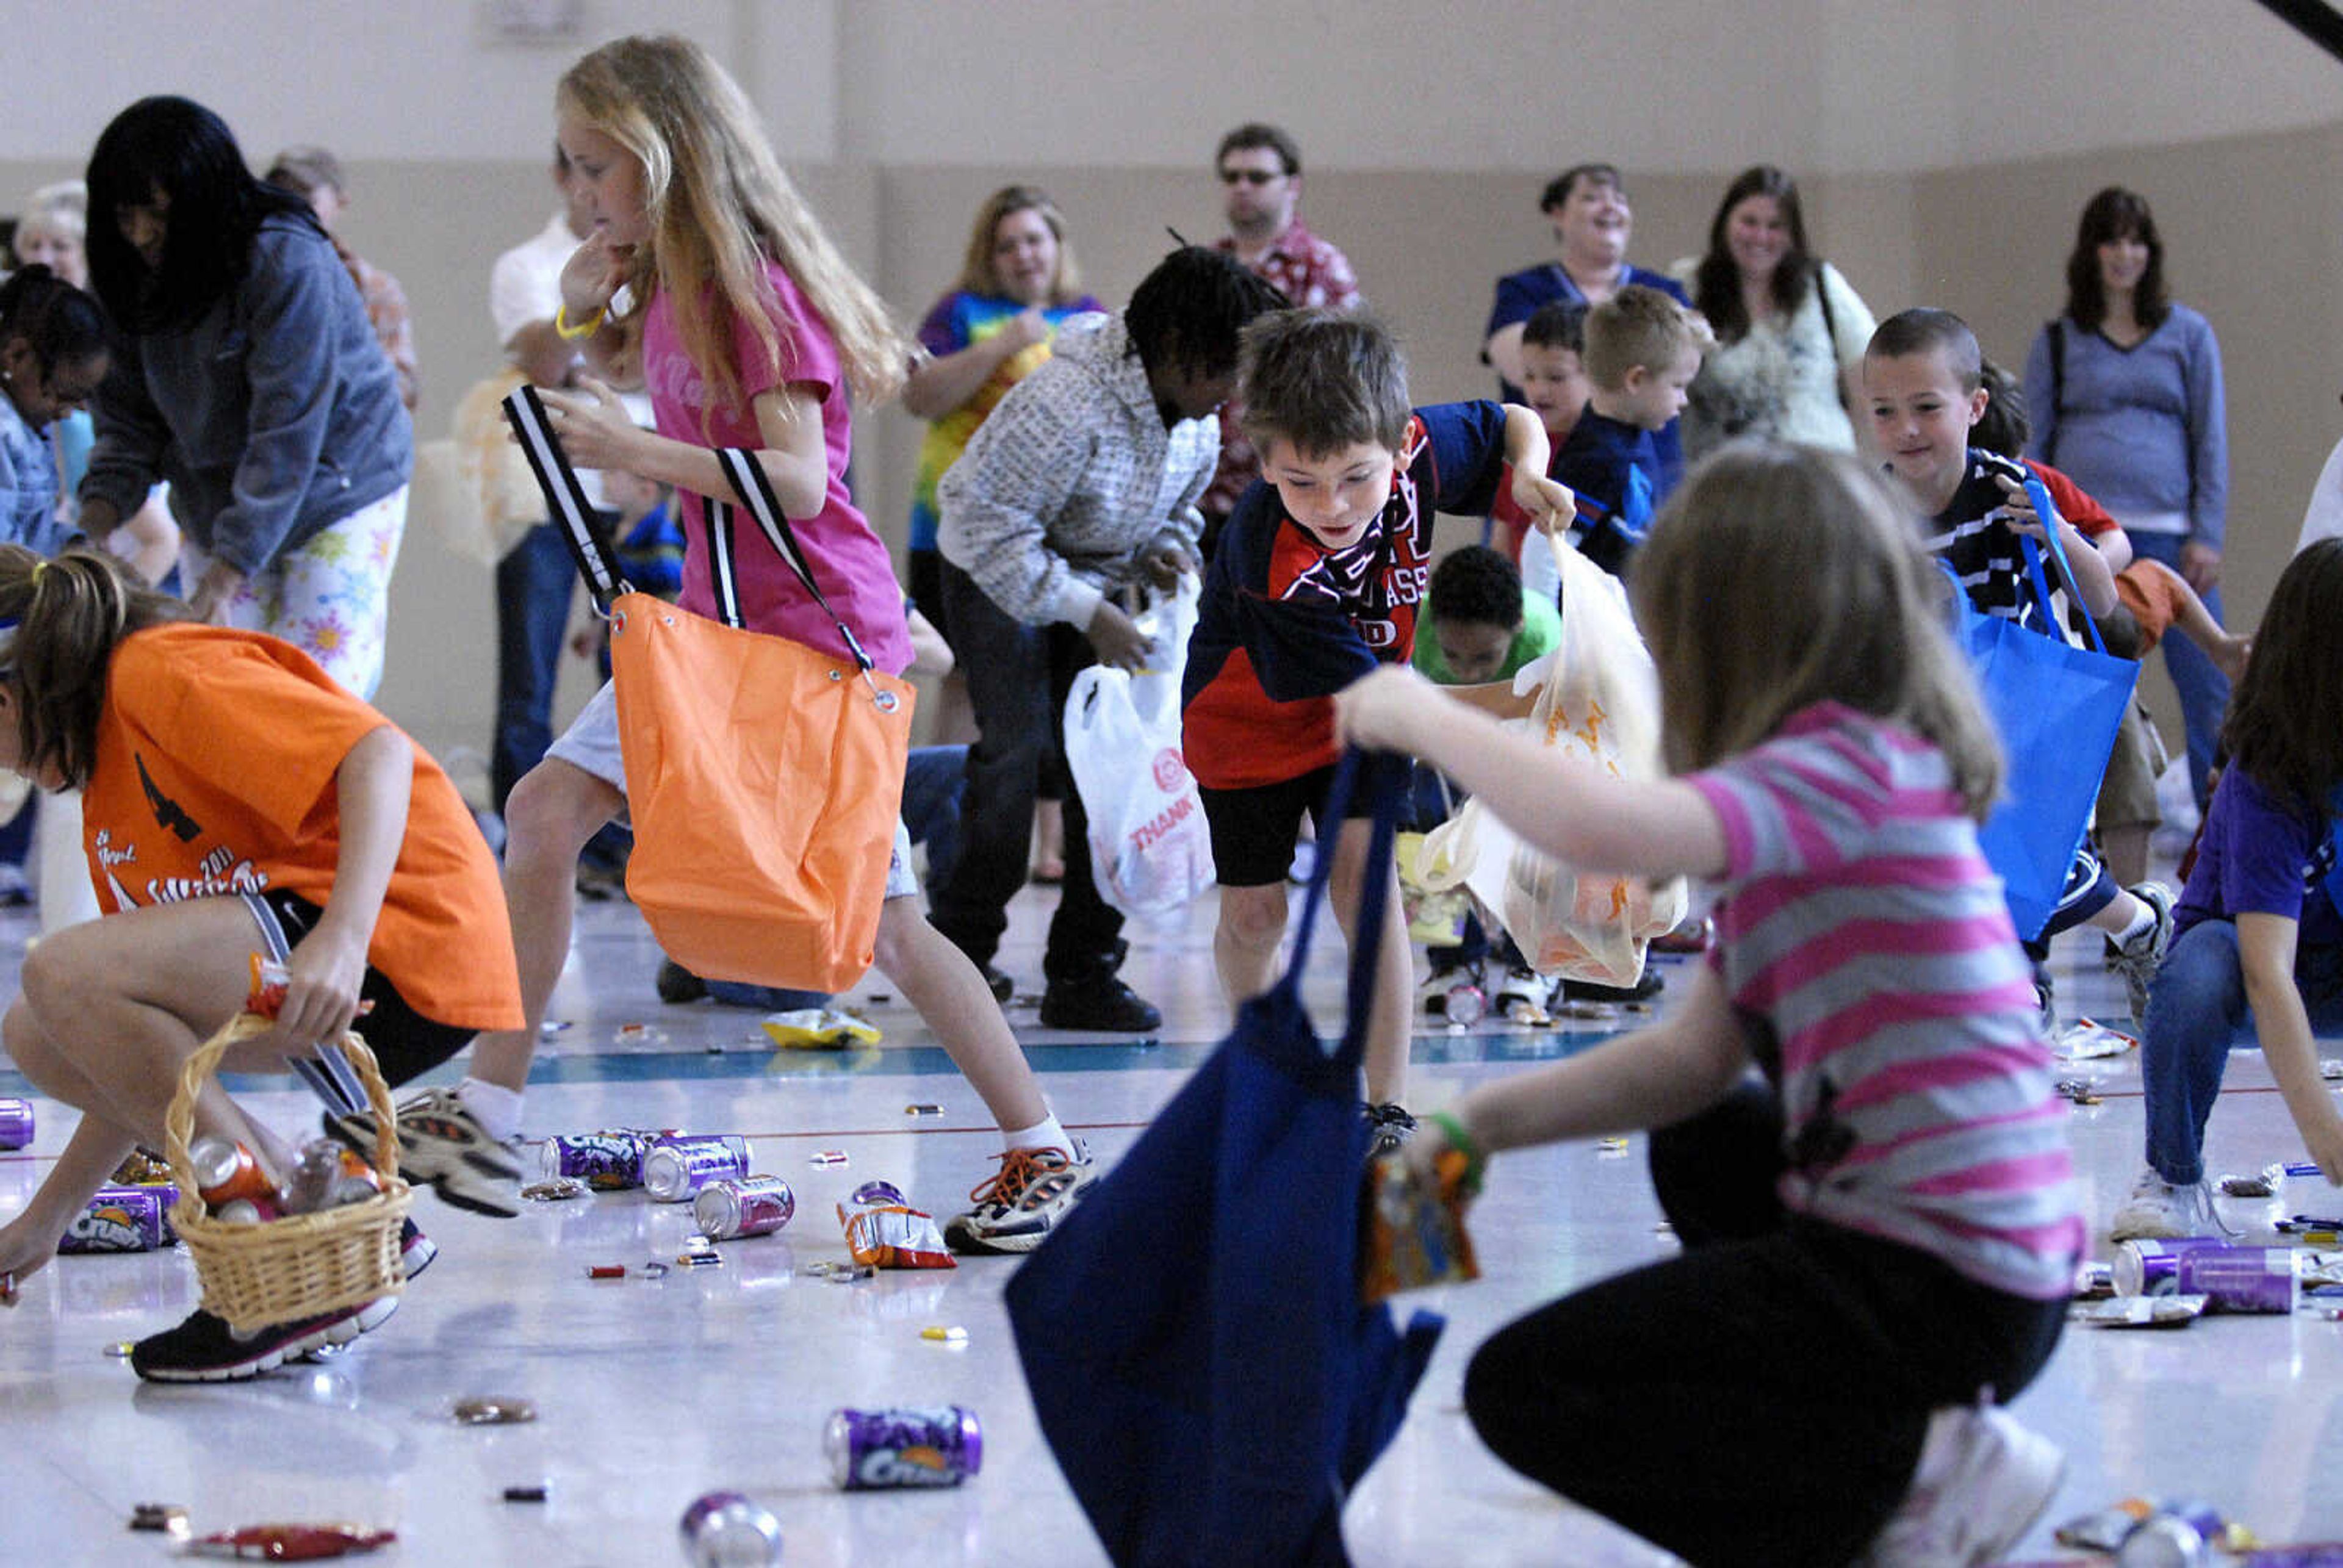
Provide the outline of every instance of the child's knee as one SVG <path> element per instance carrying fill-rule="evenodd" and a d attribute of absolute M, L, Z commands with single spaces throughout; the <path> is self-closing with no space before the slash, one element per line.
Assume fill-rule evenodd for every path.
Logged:
<path fill-rule="evenodd" d="M 1222 888 L 1219 924 L 1222 934 L 1235 945 L 1252 950 L 1272 949 L 1282 940 L 1287 920 L 1287 908 L 1282 886 L 1265 888 Z"/>
<path fill-rule="evenodd" d="M 604 781 L 568 763 L 550 759 L 532 769 L 513 787 L 505 813 L 508 862 L 549 858 L 573 862 L 597 830 L 615 814 L 623 799 Z"/>

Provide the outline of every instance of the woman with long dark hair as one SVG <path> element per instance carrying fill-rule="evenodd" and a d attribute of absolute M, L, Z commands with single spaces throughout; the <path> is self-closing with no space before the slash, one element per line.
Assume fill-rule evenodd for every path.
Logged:
<path fill-rule="evenodd" d="M 2065 310 L 2038 333 L 2027 359 L 2023 391 L 2035 427 L 2027 456 L 2054 464 L 2101 501 L 2124 527 L 2135 552 L 2179 570 L 2217 618 L 2228 477 L 2222 362 L 2216 337 L 2204 317 L 2169 298 L 2162 241 L 2145 197 L 2112 186 L 2097 193 L 2084 209 L 2067 265 Z M 2162 645 L 2186 720 L 2191 781 L 2200 808 L 2206 804 L 2216 739 L 2229 695 L 2227 680 L 2191 642 L 2171 638 Z"/>
<path fill-rule="evenodd" d="M 1742 172 L 1727 188 L 1714 216 L 1704 255 L 1679 261 L 1670 269 L 1708 319 L 1718 341 L 1692 387 L 1682 429 L 1686 457 L 1695 461 L 1732 438 L 1749 436 L 1846 450 L 1855 447 L 1849 389 L 1875 323 L 1872 312 L 1835 267 L 1811 253 L 1795 182 L 1781 169 L 1760 164 Z"/>
<path fill-rule="evenodd" d="M 136 510 L 156 479 L 170 481 L 172 508 L 186 536 L 182 566 L 190 601 L 200 619 L 266 631 L 297 645 L 353 694 L 368 698 L 380 681 L 388 581 L 404 527 L 413 437 L 390 366 L 376 343 L 358 294 L 305 201 L 256 179 L 226 123 L 186 98 L 156 96 L 126 108 L 103 132 L 89 161 L 89 263 L 94 289 L 121 331 L 113 369 L 94 403 L 98 437 L 81 490 L 83 531 L 99 538 Z"/>

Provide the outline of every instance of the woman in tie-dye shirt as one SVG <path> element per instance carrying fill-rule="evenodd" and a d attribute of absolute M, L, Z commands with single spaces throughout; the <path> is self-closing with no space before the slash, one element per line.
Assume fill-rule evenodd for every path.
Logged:
<path fill-rule="evenodd" d="M 973 434 L 1009 389 L 1049 357 L 1049 342 L 1058 324 L 1069 316 L 1103 307 L 1083 290 L 1062 216 L 1048 194 L 1036 186 L 1011 185 L 992 193 L 976 215 L 960 277 L 930 311 L 917 336 L 929 356 L 904 384 L 904 408 L 931 423 L 920 450 L 910 519 L 908 579 L 912 599 L 932 616 L 939 612 L 936 487 Z"/>

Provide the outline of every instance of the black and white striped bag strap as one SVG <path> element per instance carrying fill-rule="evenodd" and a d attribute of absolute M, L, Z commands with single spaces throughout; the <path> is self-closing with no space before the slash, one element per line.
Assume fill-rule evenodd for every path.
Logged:
<path fill-rule="evenodd" d="M 503 398 L 502 406 L 548 503 L 548 516 L 561 526 L 562 537 L 580 572 L 597 612 L 607 618 L 614 597 L 633 590 L 618 575 L 593 526 L 594 510 L 554 431 L 536 387 L 524 383 Z"/>
<path fill-rule="evenodd" d="M 829 604 L 781 508 L 768 475 L 750 448 L 718 448 L 715 454 L 739 502 L 822 611 L 831 619 L 860 672 L 869 673 L 875 666 L 851 628 Z M 710 572 L 719 614 L 728 626 L 742 626 L 730 527 L 731 505 L 709 497 L 706 509 Z"/>

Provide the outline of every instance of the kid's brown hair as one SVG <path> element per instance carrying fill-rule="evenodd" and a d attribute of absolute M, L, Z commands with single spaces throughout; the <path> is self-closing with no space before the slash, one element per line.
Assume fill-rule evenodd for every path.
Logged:
<path fill-rule="evenodd" d="M 1877 717 L 1924 737 L 1943 753 L 1967 814 L 1981 822 L 1996 797 L 2003 771 L 2000 747 L 1967 668 L 1945 628 L 1936 569 L 1915 544 L 1903 509 L 1880 479 L 1846 454 L 1746 440 L 1731 444 L 1696 468 L 1664 506 L 1631 569 L 1631 595 L 1661 679 L 1664 759 L 1678 775 L 1710 768 L 1762 743 L 1799 710 L 1827 700 Z"/>
<path fill-rule="evenodd" d="M 1669 368 L 1688 346 L 1705 351 L 1715 346 L 1715 337 L 1702 319 L 1669 294 L 1645 286 L 1630 284 L 1588 311 L 1584 327 L 1584 347 L 1581 359 L 1592 383 L 1608 392 L 1624 390 L 1628 372 L 1639 367 L 1655 374 Z"/>
<path fill-rule="evenodd" d="M 186 604 L 147 588 L 111 556 L 80 548 L 48 560 L 16 544 L 0 544 L 0 677 L 15 686 L 19 700 L 18 733 L 20 769 L 31 778 L 54 764 L 67 788 L 85 787 L 94 764 L 97 728 L 105 702 L 111 654 L 125 638 L 147 627 L 190 618 Z"/>
<path fill-rule="evenodd" d="M 1283 438 L 1303 457 L 1325 457 L 1356 445 L 1374 445 L 1396 454 L 1404 442 L 1411 411 L 1404 357 L 1387 327 L 1369 312 L 1316 308 L 1275 311 L 1255 318 L 1241 335 L 1237 397 L 1243 408 L 1240 423 L 1249 441 L 1265 452 L 1271 438 Z"/>

